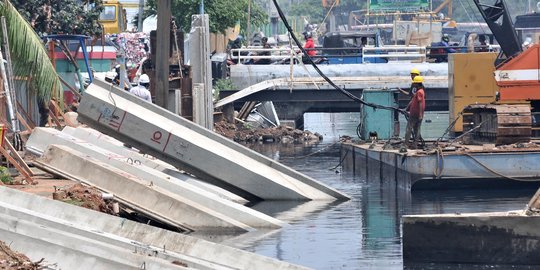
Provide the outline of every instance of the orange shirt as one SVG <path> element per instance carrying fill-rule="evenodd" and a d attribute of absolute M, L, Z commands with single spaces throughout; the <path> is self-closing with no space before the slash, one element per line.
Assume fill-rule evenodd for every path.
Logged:
<path fill-rule="evenodd" d="M 306 41 L 305 46 L 304 44 L 304 49 L 314 49 L 315 47 L 315 46 L 314 42 L 312 38 L 308 38 Z M 317 54 L 316 51 L 317 50 L 307 50 L 307 54 L 310 56 L 315 56 Z"/>
<path fill-rule="evenodd" d="M 424 88 L 418 88 L 411 101 L 410 108 L 410 116 L 417 118 L 423 118 L 425 107 L 425 97 Z M 420 103 L 422 107 L 420 109 L 419 103 Z"/>

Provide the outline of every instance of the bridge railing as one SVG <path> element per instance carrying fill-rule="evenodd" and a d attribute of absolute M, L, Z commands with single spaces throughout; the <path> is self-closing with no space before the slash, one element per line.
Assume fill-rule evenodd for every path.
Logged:
<path fill-rule="evenodd" d="M 469 48 L 465 46 L 451 46 L 447 47 L 437 46 L 414 46 L 392 45 L 386 45 L 382 47 L 375 47 L 369 46 L 361 48 L 350 47 L 346 48 L 324 48 L 318 47 L 310 50 L 314 50 L 319 53 L 315 56 L 311 57 L 315 59 L 324 58 L 360 58 L 362 63 L 371 62 L 370 59 L 384 59 L 386 62 L 391 61 L 419 61 L 424 62 L 428 59 L 432 59 L 444 61 L 445 57 L 450 51 L 458 53 L 463 52 L 467 52 Z M 301 63 L 303 54 L 298 47 L 286 48 L 271 48 L 269 49 L 255 46 L 231 50 L 231 58 L 241 64 L 252 63 L 256 60 L 263 59 L 268 59 L 280 61 L 290 60 L 290 63 Z M 476 52 L 489 51 L 493 51 L 497 52 L 501 47 L 497 45 L 491 45 L 489 46 L 477 46 L 472 49 Z M 270 52 L 270 55 L 260 55 L 264 52 Z"/>

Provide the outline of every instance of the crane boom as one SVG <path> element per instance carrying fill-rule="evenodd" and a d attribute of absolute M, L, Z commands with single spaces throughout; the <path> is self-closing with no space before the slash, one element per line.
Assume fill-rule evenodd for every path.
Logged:
<path fill-rule="evenodd" d="M 496 0 L 494 4 L 490 5 L 485 3 L 481 3 L 481 0 L 473 0 L 490 29 L 501 47 L 501 52 L 494 63 L 497 66 L 511 58 L 516 56 L 522 52 L 522 47 L 517 35 L 505 1 L 503 0 Z"/>

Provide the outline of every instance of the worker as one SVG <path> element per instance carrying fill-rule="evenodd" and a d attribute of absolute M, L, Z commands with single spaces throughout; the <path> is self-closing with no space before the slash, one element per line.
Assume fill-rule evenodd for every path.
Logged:
<path fill-rule="evenodd" d="M 230 54 L 232 58 L 229 64 L 237 64 L 239 59 L 240 54 L 238 50 L 237 52 L 237 49 L 241 49 L 242 45 L 243 37 L 242 35 L 238 35 L 236 39 L 228 45 L 230 53 Z"/>
<path fill-rule="evenodd" d="M 264 65 L 272 63 L 270 58 L 262 58 L 260 59 L 256 59 L 254 60 L 254 64 L 260 65 Z M 262 48 L 265 49 L 271 49 L 271 47 L 268 43 L 268 38 L 266 37 L 262 37 L 261 41 L 262 43 Z M 264 56 L 266 57 L 271 56 L 271 51 L 269 50 L 264 50 L 266 51 L 262 51 L 257 54 L 259 56 Z"/>
<path fill-rule="evenodd" d="M 425 89 L 423 84 L 424 80 L 422 76 L 419 75 L 414 77 L 413 81 L 413 85 L 417 90 L 413 97 L 407 106 L 406 111 L 410 114 L 407 122 L 407 126 L 404 139 L 406 147 L 410 149 L 416 149 L 418 141 L 421 136 L 420 133 L 420 129 L 424 114 L 425 106 L 425 96 L 424 89 Z M 411 139 L 412 134 L 413 143 L 411 144 L 408 139 Z"/>
<path fill-rule="evenodd" d="M 453 48 L 451 48 L 449 43 L 450 41 L 448 34 L 444 34 L 442 38 L 441 37 L 441 42 L 438 42 L 432 43 L 432 48 L 430 52 L 430 58 L 434 58 L 436 63 L 445 62 L 449 61 L 448 60 L 448 54 L 450 53 L 454 53 L 457 51 Z"/>
<path fill-rule="evenodd" d="M 488 52 L 489 50 L 489 45 L 486 40 L 486 36 L 484 35 L 480 35 L 479 37 L 479 41 L 480 45 L 477 51 L 480 52 Z"/>
<path fill-rule="evenodd" d="M 408 92 L 400 88 L 398 88 L 399 91 L 404 94 L 412 98 L 416 92 L 417 89 L 416 88 L 414 82 L 413 82 L 412 82 L 410 87 Z M 411 79 L 413 81 L 415 77 L 420 75 L 420 71 L 416 68 L 412 68 L 410 73 Z"/>
<path fill-rule="evenodd" d="M 315 49 L 315 44 L 312 37 L 312 33 L 310 32 L 303 32 L 306 42 L 304 46 L 305 51 L 306 49 L 307 55 L 311 57 L 316 56 L 317 53 Z"/>
<path fill-rule="evenodd" d="M 45 127 L 49 122 L 49 110 L 50 112 L 49 105 L 49 99 L 47 99 L 43 97 L 38 96 L 37 101 L 39 116 L 39 126 L 41 127 Z"/>
<path fill-rule="evenodd" d="M 142 99 L 152 103 L 151 94 L 149 90 L 150 82 L 149 76 L 146 74 L 142 74 L 139 79 L 138 86 L 136 86 L 130 89 L 129 92 L 141 98 Z"/>

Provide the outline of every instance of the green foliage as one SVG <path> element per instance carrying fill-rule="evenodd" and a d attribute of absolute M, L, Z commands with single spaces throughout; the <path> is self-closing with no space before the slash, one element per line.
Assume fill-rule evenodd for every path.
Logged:
<path fill-rule="evenodd" d="M 233 90 L 235 87 L 231 80 L 229 79 L 220 79 L 218 80 L 217 80 L 214 86 L 215 89 L 218 90 Z"/>
<path fill-rule="evenodd" d="M 62 86 L 57 74 L 40 39 L 26 20 L 19 14 L 9 1 L 4 0 L 0 0 L 0 16 L 5 16 L 8 30 L 8 37 L 10 44 L 10 52 L 14 67 L 14 75 L 31 78 L 31 82 L 30 89 L 39 96 L 47 99 L 54 96 L 62 99 L 63 93 Z"/>
<path fill-rule="evenodd" d="M 219 32 L 224 33 L 227 28 L 235 26 L 239 21 L 241 25 L 241 29 L 246 29 L 248 14 L 248 0 L 207 0 L 204 2 L 205 8 L 205 13 L 209 15 L 210 23 L 210 31 L 215 33 Z M 188 33 L 191 26 L 191 16 L 199 13 L 200 4 L 200 0 L 171 0 L 171 10 L 178 27 Z M 257 5 L 252 2 L 251 11 L 251 26 L 257 26 L 268 21 L 268 15 Z M 146 17 L 157 14 L 157 4 L 156 0 L 147 0 L 148 11 L 144 13 Z"/>
<path fill-rule="evenodd" d="M 99 15 L 103 9 L 102 0 L 57 0 L 53 1 L 49 0 L 10 0 L 21 14 L 40 35 L 47 34 L 82 34 L 92 36 L 97 35 L 101 35 L 102 29 L 98 22 Z"/>
<path fill-rule="evenodd" d="M 290 6 L 290 8 L 287 8 L 287 5 L 279 3 L 284 13 L 288 11 L 288 16 L 301 16 L 306 17 L 310 24 L 311 23 L 318 24 L 322 23 L 329 11 L 329 7 L 325 8 L 322 5 L 322 0 L 306 0 L 304 1 L 298 1 Z M 332 10 L 335 15 L 340 19 L 340 14 L 347 16 L 350 11 L 358 10 L 363 9 L 367 6 L 365 1 L 350 0 L 341 0 L 339 5 L 334 6 Z M 346 24 L 346 21 L 340 23 Z"/>
<path fill-rule="evenodd" d="M 2 183 L 10 185 L 13 184 L 13 179 L 9 171 L 6 167 L 0 166 L 0 180 Z"/>

